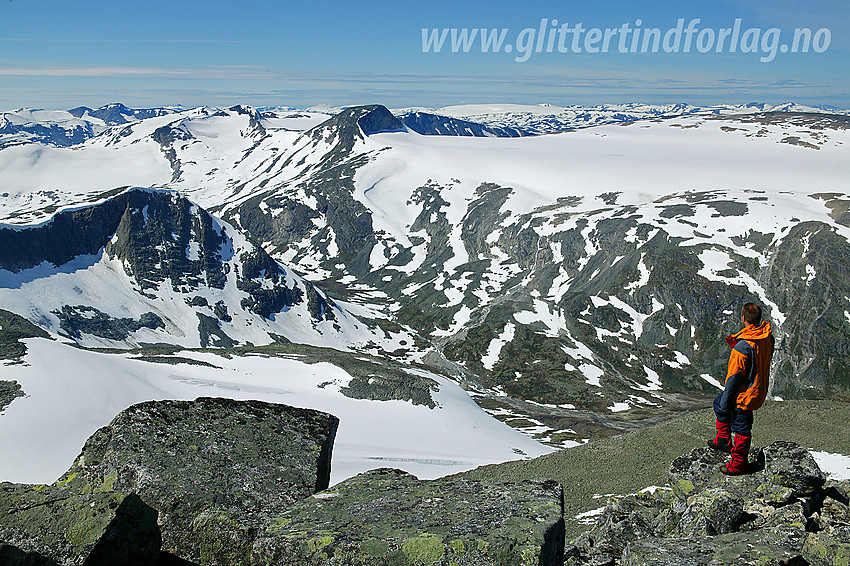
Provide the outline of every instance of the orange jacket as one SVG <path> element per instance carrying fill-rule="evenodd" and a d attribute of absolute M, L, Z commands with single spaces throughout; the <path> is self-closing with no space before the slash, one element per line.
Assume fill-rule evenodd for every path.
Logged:
<path fill-rule="evenodd" d="M 774 347 L 774 339 L 772 335 L 770 323 L 762 321 L 759 325 L 748 325 L 736 334 L 726 337 L 726 341 L 732 349 L 728 363 L 726 385 L 721 406 L 727 406 L 734 402 L 738 409 L 749 410 L 758 409 L 763 403 L 767 395 L 770 364 Z"/>

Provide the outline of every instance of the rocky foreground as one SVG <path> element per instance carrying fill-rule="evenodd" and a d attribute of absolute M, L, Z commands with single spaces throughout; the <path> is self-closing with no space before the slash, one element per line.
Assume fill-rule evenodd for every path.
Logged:
<path fill-rule="evenodd" d="M 565 542 L 563 488 L 555 481 L 508 482 L 452 479 L 421 481 L 401 470 L 377 469 L 328 488 L 332 447 L 338 420 L 321 412 L 260 402 L 202 398 L 192 402 L 158 401 L 132 406 L 91 437 L 70 470 L 53 485 L 0 484 L 0 565 L 281 565 L 506 566 L 795 564 L 838 565 L 850 561 L 850 483 L 829 482 L 806 449 L 789 442 L 776 442 L 752 452 L 758 472 L 730 479 L 716 470 L 727 456 L 702 447 L 676 459 L 670 467 L 668 488 L 611 499 L 593 527 L 575 540 Z"/>
<path fill-rule="evenodd" d="M 792 442 L 776 442 L 754 451 L 753 473 L 732 477 L 722 475 L 718 469 L 729 457 L 710 448 L 699 448 L 674 460 L 668 472 L 669 487 L 656 490 L 654 494 L 640 493 L 610 500 L 594 527 L 568 546 L 566 564 L 571 566 L 586 565 L 615 565 L 716 566 L 732 564 L 772 565 L 815 565 L 819 566 L 847 564 L 850 557 L 850 511 L 848 507 L 849 482 L 829 482 L 807 450 Z"/>

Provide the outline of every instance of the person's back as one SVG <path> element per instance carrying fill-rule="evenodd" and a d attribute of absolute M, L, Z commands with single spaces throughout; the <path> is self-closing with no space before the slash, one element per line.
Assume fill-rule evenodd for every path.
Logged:
<path fill-rule="evenodd" d="M 747 456 L 750 450 L 753 411 L 761 407 L 766 397 L 768 389 L 770 364 L 774 346 L 770 323 L 762 320 L 761 308 L 756 303 L 747 303 L 742 310 L 742 322 L 745 326 L 741 331 L 725 338 L 732 349 L 727 368 L 727 374 L 724 392 L 716 398 L 714 404 L 717 436 L 707 443 L 712 447 L 732 454 L 731 462 L 721 468 L 722 472 L 735 475 L 749 472 Z M 736 435 L 732 444 L 732 433 Z"/>

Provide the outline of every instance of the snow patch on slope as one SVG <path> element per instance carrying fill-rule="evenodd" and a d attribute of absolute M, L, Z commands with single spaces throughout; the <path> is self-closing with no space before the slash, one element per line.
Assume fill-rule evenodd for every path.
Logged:
<path fill-rule="evenodd" d="M 325 411 L 341 418 L 332 459 L 332 484 L 361 472 L 390 464 L 424 478 L 433 478 L 474 468 L 487 463 L 516 459 L 519 453 L 532 457 L 552 451 L 487 415 L 455 383 L 427 372 L 421 374 L 436 381 L 440 389 L 432 394 L 438 406 L 434 410 L 401 401 L 374 401 L 346 398 L 338 392 L 352 377 L 343 370 L 328 363 L 307 364 L 297 359 L 256 356 L 224 358 L 213 354 L 184 352 L 180 354 L 215 366 L 149 363 L 125 356 L 87 351 L 49 340 L 27 340 L 26 365 L 7 366 L 4 377 L 18 381 L 28 396 L 14 401 L 0 416 L 0 480 L 27 483 L 50 483 L 71 465 L 88 436 L 130 405 L 147 400 L 186 399 L 207 396 L 262 400 Z"/>

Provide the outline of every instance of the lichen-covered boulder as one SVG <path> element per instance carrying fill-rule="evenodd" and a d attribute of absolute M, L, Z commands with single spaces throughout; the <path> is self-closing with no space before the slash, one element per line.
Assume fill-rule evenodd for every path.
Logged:
<path fill-rule="evenodd" d="M 742 522 L 743 514 L 743 500 L 721 488 L 710 488 L 694 495 L 688 501 L 688 505 L 682 516 L 676 533 L 683 536 L 713 536 L 718 534 L 734 532 Z"/>
<path fill-rule="evenodd" d="M 644 539 L 631 542 L 624 550 L 619 565 L 624 566 L 708 566 L 711 562 L 715 550 L 709 541 L 697 539 L 688 539 L 671 538 L 667 539 Z"/>
<path fill-rule="evenodd" d="M 161 540 L 156 511 L 147 505 L 135 494 L 123 494 L 112 491 L 83 494 L 74 493 L 66 487 L 2 483 L 0 487 L 0 563 L 4 566 L 78 565 L 93 566 L 153 566 L 159 557 Z"/>
<path fill-rule="evenodd" d="M 712 479 L 719 479 L 720 475 L 718 470 L 719 466 L 729 459 L 728 455 L 709 448 L 696 448 L 688 454 L 680 456 L 673 461 L 668 471 L 668 482 L 673 491 L 680 499 L 684 500 L 708 486 Z"/>
<path fill-rule="evenodd" d="M 421 566 L 439 564 L 463 566 L 513 565 L 520 566 L 552 566 L 562 564 L 564 547 L 563 490 L 556 482 L 525 482 L 513 484 L 450 479 L 422 481 L 400 470 L 381 469 L 358 475 L 304 501 L 277 517 L 256 539 L 253 549 L 253 563 L 258 566 L 307 566 L 311 565 L 360 566 Z"/>
<path fill-rule="evenodd" d="M 801 551 L 806 532 L 801 529 L 785 526 L 772 528 L 768 528 L 753 532 L 742 532 L 723 534 L 708 540 L 714 551 L 710 566 L 746 565 L 759 566 L 806 566 Z"/>
<path fill-rule="evenodd" d="M 844 488 L 839 484 L 829 485 L 824 491 L 823 500 L 819 511 L 816 516 L 816 520 L 820 528 L 823 529 L 833 526 L 850 525 L 850 501 Z"/>
<path fill-rule="evenodd" d="M 757 532 L 746 532 L 728 533 L 714 537 L 699 537 L 656 539 L 645 539 L 634 541 L 626 547 L 619 562 L 620 566 L 727 566 L 732 565 L 773 566 L 806 566 L 800 550 L 801 544 L 800 533 L 784 527 Z"/>
<path fill-rule="evenodd" d="M 662 497 L 646 493 L 640 493 L 622 497 L 610 498 L 605 509 L 593 528 L 575 541 L 580 555 L 585 563 L 596 563 L 604 564 L 620 557 L 624 549 L 630 542 L 643 538 L 667 535 L 676 529 L 680 516 L 673 511 L 672 502 Z"/>
<path fill-rule="evenodd" d="M 316 411 L 263 402 L 200 397 L 194 401 L 159 401 L 137 404 L 123 411 L 108 425 L 91 436 L 73 466 L 60 481 L 79 493 L 91 493 L 103 490 L 138 493 L 143 500 L 158 511 L 164 550 L 186 559 L 203 564 L 248 564 L 254 534 L 266 526 L 269 516 L 278 514 L 293 504 L 328 486 L 332 446 L 338 424 L 336 417 Z"/>
<path fill-rule="evenodd" d="M 795 498 L 810 495 L 823 487 L 826 481 L 826 477 L 808 450 L 792 442 L 778 441 L 764 447 L 764 453 L 766 469 L 764 473 L 772 484 L 791 489 Z"/>
<path fill-rule="evenodd" d="M 850 564 L 850 510 L 849 485 L 842 482 L 824 483 L 825 477 L 808 451 L 792 442 L 776 442 L 767 447 L 754 449 L 751 456 L 752 473 L 731 477 L 721 474 L 719 468 L 730 456 L 708 448 L 697 448 L 673 461 L 668 476 L 674 500 L 661 499 L 660 504 L 645 504 L 636 513 L 633 502 L 640 500 L 630 496 L 618 500 L 632 503 L 630 512 L 615 514 L 622 503 L 610 504 L 592 529 L 574 541 L 566 566 L 653 566 L 725 566 L 730 564 L 792 566 Z"/>
<path fill-rule="evenodd" d="M 738 476 L 725 476 L 719 472 L 720 465 L 729 460 L 728 455 L 707 447 L 694 449 L 690 454 L 681 456 L 672 463 L 668 473 L 668 481 L 675 494 L 683 500 L 709 487 L 720 487 L 733 494 L 746 500 L 757 499 L 776 505 L 784 505 L 798 498 L 805 497 L 819 490 L 825 484 L 826 478 L 809 452 L 804 448 L 792 442 L 777 441 L 766 447 L 754 449 L 751 455 L 752 473 Z"/>
<path fill-rule="evenodd" d="M 839 528 L 833 528 L 826 531 L 815 533 L 810 533 L 805 541 L 802 551 L 803 556 L 811 566 L 833 566 L 850 564 L 850 525 Z"/>

